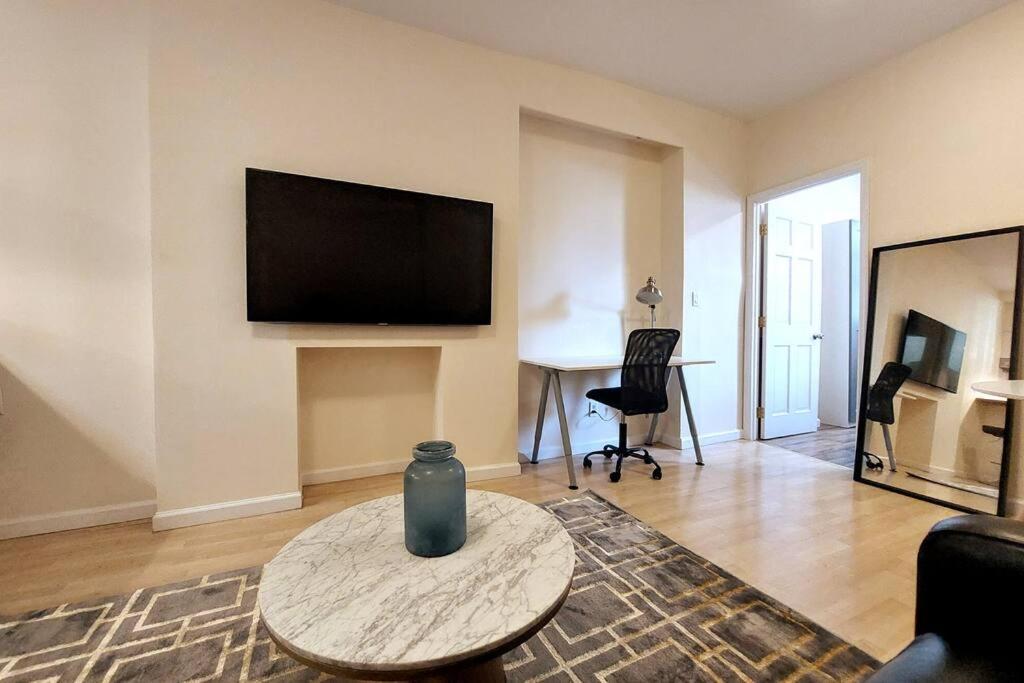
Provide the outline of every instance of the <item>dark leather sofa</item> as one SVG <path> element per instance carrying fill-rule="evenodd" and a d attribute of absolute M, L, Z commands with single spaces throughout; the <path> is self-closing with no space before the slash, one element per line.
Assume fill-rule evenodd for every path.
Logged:
<path fill-rule="evenodd" d="M 871 683 L 913 683 L 937 681 L 963 682 L 986 681 L 1024 681 L 1024 522 L 978 514 L 950 518 L 935 525 L 923 541 L 918 554 L 915 639 L 871 678 Z"/>

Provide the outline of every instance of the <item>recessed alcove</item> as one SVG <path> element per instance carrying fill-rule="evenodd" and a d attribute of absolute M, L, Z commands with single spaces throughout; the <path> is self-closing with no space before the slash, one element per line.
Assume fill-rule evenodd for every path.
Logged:
<path fill-rule="evenodd" d="M 321 483 L 401 471 L 410 459 L 411 445 L 435 436 L 438 374 L 441 347 L 311 347 L 297 349 L 298 444 L 300 477 L 303 484 Z"/>
<path fill-rule="evenodd" d="M 683 297 L 683 149 L 533 113 L 523 112 L 520 118 L 520 209 L 518 305 L 518 349 L 520 357 L 595 356 L 622 356 L 629 331 L 650 325 L 649 310 L 635 301 L 636 291 L 653 275 L 665 296 L 665 303 L 657 309 L 657 324 L 682 329 Z M 589 413 L 590 403 L 584 394 L 591 388 L 618 384 L 619 371 L 568 372 L 561 381 L 573 450 L 582 453 L 616 441 L 618 426 L 614 411 L 596 406 L 600 415 Z M 518 451 L 524 455 L 531 454 L 542 378 L 535 366 L 519 366 Z M 539 450 L 539 458 L 562 457 L 563 449 L 555 408 L 549 403 Z M 658 440 L 681 447 L 678 393 L 669 392 L 670 410 L 660 419 Z M 631 418 L 629 439 L 636 444 L 647 436 L 649 417 Z"/>

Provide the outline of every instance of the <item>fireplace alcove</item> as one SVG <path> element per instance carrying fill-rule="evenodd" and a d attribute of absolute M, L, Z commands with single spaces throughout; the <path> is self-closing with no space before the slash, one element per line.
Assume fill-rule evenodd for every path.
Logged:
<path fill-rule="evenodd" d="M 438 432 L 438 374 L 441 351 L 439 346 L 420 347 L 306 347 L 297 349 L 298 442 L 300 479 L 303 485 L 350 479 L 402 471 L 411 458 L 411 448 L 415 443 L 435 437 Z"/>

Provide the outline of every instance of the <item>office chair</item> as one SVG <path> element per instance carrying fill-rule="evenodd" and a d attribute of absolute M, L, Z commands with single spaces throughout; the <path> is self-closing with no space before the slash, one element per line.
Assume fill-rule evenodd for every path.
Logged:
<path fill-rule="evenodd" d="M 642 458 L 645 464 L 656 466 L 651 477 L 657 480 L 662 478 L 661 469 L 645 448 L 629 448 L 627 444 L 627 432 L 626 417 L 631 415 L 664 413 L 668 407 L 666 384 L 668 362 L 680 336 L 680 331 L 672 329 L 639 329 L 631 332 L 627 342 L 619 387 L 594 389 L 587 392 L 587 398 L 608 406 L 620 412 L 618 446 L 606 445 L 602 450 L 589 452 L 582 461 L 585 468 L 591 468 L 591 455 L 604 455 L 606 459 L 617 457 L 615 469 L 610 475 L 610 480 L 617 483 L 620 479 L 623 460 L 628 457 Z"/>
<path fill-rule="evenodd" d="M 891 471 L 896 472 L 896 465 L 889 427 L 895 422 L 893 399 L 902 385 L 912 372 L 911 368 L 896 362 L 888 362 L 883 367 L 874 385 L 870 387 L 868 393 L 866 419 L 876 422 L 881 424 Z M 866 451 L 864 453 L 869 469 L 882 469 L 882 463 L 879 457 Z"/>

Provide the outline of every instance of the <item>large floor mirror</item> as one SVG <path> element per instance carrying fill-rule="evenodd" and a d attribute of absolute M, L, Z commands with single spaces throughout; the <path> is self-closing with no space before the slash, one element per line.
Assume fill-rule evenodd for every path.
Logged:
<path fill-rule="evenodd" d="M 1005 515 L 1011 452 L 1011 424 L 1019 399 L 1012 398 L 1019 374 L 1019 340 L 1024 226 L 875 248 L 872 260 L 854 478 L 860 481 L 962 510 Z"/>

